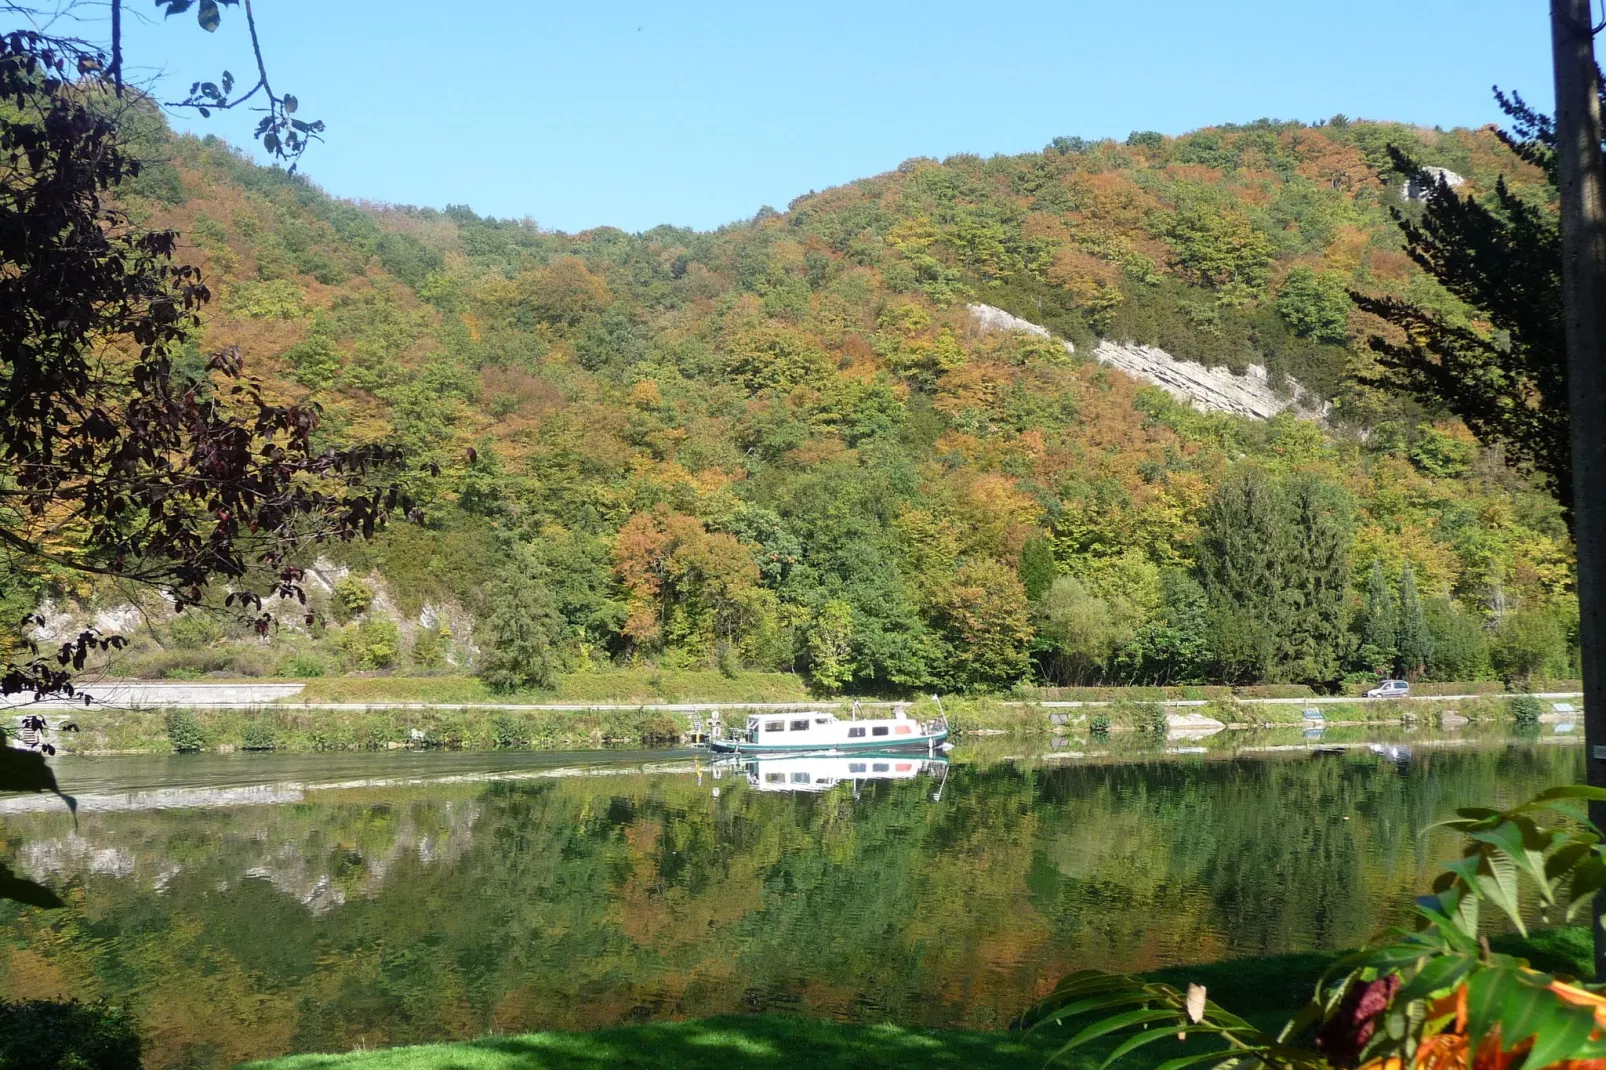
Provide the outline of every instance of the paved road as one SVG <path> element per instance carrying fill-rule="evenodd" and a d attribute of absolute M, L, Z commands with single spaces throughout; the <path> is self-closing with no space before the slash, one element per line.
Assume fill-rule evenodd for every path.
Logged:
<path fill-rule="evenodd" d="M 845 709 L 851 704 L 846 701 L 813 701 L 770 703 L 561 703 L 546 704 L 382 702 L 354 703 L 302 703 L 293 701 L 306 685 L 299 683 L 140 683 L 116 681 L 82 686 L 79 692 L 91 698 L 87 708 L 142 708 L 174 706 L 203 709 L 253 709 L 271 705 L 320 710 L 423 709 L 445 710 L 490 709 L 512 711 L 647 711 L 688 713 L 724 710 Z M 1414 695 L 1404 699 L 1370 700 L 1342 697 L 1272 698 L 1244 698 L 1237 701 L 1247 705 L 1290 705 L 1303 707 L 1360 702 L 1466 701 L 1486 697 L 1513 697 L 1499 693 L 1491 695 Z M 23 695 L 0 700 L 0 709 L 61 710 L 86 708 L 81 697 L 76 700 L 51 698 L 38 703 Z M 1094 701 L 1047 701 L 1034 704 L 1047 709 L 1098 708 L 1116 704 L 1112 700 Z M 1534 693 L 1533 698 L 1558 701 L 1582 698 L 1580 692 Z M 1166 707 L 1204 707 L 1207 700 L 1165 700 Z M 860 705 L 872 708 L 891 706 L 890 702 L 868 701 Z M 1027 706 L 1029 702 L 1013 702 L 1005 704 Z"/>

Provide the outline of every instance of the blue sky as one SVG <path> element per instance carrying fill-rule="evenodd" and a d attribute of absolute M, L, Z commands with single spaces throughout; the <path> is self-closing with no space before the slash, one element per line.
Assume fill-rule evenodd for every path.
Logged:
<path fill-rule="evenodd" d="M 451 202 L 568 231 L 606 224 L 637 231 L 661 223 L 713 228 L 805 193 L 887 170 L 909 157 L 1034 151 L 1056 135 L 1123 138 L 1135 128 L 1177 133 L 1215 123 L 1270 117 L 1312 120 L 1338 113 L 1451 127 L 1499 120 L 1488 86 L 1516 87 L 1537 104 L 1550 101 L 1545 4 L 1512 0 L 1149 0 L 995 0 L 991 4 L 822 0 L 806 5 L 710 2 L 426 3 L 409 0 L 256 0 L 259 27 L 276 84 L 299 95 L 302 115 L 328 123 L 328 141 L 310 151 L 302 169 L 337 196 L 441 207 Z M 240 9 L 225 8 L 223 28 L 209 36 L 187 15 L 131 27 L 129 62 L 163 70 L 170 94 L 226 68 L 243 77 L 250 60 Z M 251 120 L 233 116 L 174 123 L 244 144 Z"/>

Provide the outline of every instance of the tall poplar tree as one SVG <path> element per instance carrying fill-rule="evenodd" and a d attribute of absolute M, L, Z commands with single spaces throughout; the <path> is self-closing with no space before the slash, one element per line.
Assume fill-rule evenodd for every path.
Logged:
<path fill-rule="evenodd" d="M 1286 602 L 1287 630 L 1281 635 L 1282 663 L 1280 675 L 1310 683 L 1335 684 L 1341 676 L 1348 632 L 1346 606 L 1351 570 L 1349 552 L 1352 534 L 1353 504 L 1343 489 L 1313 476 L 1297 477 L 1286 489 L 1286 506 L 1293 535 L 1288 545 Z"/>
<path fill-rule="evenodd" d="M 1286 615 L 1286 566 L 1289 558 L 1287 512 L 1280 490 L 1261 469 L 1245 465 L 1220 485 L 1203 516 L 1197 554 L 1201 582 L 1207 597 L 1216 655 L 1224 678 L 1241 681 L 1265 680 L 1275 674 Z"/>
<path fill-rule="evenodd" d="M 1407 561 L 1401 574 L 1398 596 L 1398 620 L 1396 636 L 1397 666 L 1399 673 L 1407 679 L 1415 679 L 1420 674 L 1433 653 L 1433 640 L 1425 618 L 1424 609 L 1418 594 L 1412 567 Z"/>
<path fill-rule="evenodd" d="M 1394 596 L 1388 585 L 1381 562 L 1374 561 L 1367 585 L 1365 606 L 1363 611 L 1360 658 L 1367 668 L 1381 672 L 1388 671 L 1397 656 L 1397 611 Z"/>

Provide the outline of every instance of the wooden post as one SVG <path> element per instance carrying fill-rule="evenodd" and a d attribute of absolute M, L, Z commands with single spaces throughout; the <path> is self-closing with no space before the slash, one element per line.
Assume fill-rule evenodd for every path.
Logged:
<path fill-rule="evenodd" d="M 1586 749 L 1586 779 L 1591 786 L 1606 787 L 1606 585 L 1606 176 L 1603 172 L 1598 76 L 1594 53 L 1591 0 L 1551 0 L 1551 18 L 1556 106 L 1556 141 L 1561 217 L 1562 265 L 1571 444 L 1573 470 Z M 1602 896 L 1596 896 L 1593 931 L 1597 980 L 1606 980 L 1606 930 L 1602 926 Z M 1606 804 L 1592 802 L 1589 813 L 1596 826 L 1606 830 Z"/>

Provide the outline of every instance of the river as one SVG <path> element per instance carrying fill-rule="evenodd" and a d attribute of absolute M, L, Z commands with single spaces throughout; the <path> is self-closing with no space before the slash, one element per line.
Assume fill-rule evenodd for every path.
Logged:
<path fill-rule="evenodd" d="M 1459 805 L 1509 803 L 1582 774 L 1582 751 L 1546 731 L 1540 740 L 1396 734 L 1324 754 L 1298 734 L 1232 734 L 1195 744 L 1121 740 L 1096 752 L 995 738 L 957 747 L 946 761 L 794 762 L 715 771 L 693 751 L 271 754 L 57 760 L 58 778 L 82 801 L 76 822 L 54 799 L 0 797 L 0 851 L 14 867 L 61 890 L 70 906 L 50 913 L 0 903 L 0 990 L 6 997 L 109 998 L 134 1006 L 149 1038 L 147 1066 L 207 1070 L 266 1055 L 769 1009 L 856 1020 L 1000 1028 L 1076 966 L 1136 971 L 1181 962 L 1353 945 L 1399 921 L 1455 843 L 1429 827 Z"/>

